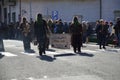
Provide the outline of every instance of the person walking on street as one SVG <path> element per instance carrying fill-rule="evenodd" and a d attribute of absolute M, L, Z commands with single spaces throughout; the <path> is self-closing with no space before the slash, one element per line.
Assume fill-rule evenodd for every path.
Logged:
<path fill-rule="evenodd" d="M 20 29 L 22 33 L 23 41 L 24 48 L 25 52 L 31 52 L 30 39 L 30 26 L 25 17 L 24 16 L 23 21 L 20 26 Z"/>
<path fill-rule="evenodd" d="M 71 44 L 73 47 L 74 52 L 76 53 L 76 50 L 78 50 L 78 53 L 81 53 L 82 39 L 82 25 L 78 22 L 78 18 L 76 17 L 74 17 L 73 22 L 70 26 L 71 40 Z"/>
<path fill-rule="evenodd" d="M 35 32 L 35 36 L 36 38 L 38 43 L 39 55 L 42 56 L 43 52 L 45 55 L 45 50 L 46 46 L 45 48 L 47 36 L 47 23 L 44 19 L 43 21 L 42 14 L 38 14 L 37 17 L 37 21 L 35 21 L 34 28 Z"/>

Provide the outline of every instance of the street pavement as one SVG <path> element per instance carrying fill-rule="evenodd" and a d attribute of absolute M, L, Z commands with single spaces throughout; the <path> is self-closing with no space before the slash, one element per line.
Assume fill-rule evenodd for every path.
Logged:
<path fill-rule="evenodd" d="M 81 54 L 77 54 L 73 52 L 72 47 L 69 49 L 62 49 L 52 48 L 51 45 L 47 51 L 46 50 L 46 55 L 42 55 L 44 56 L 40 57 L 38 51 L 37 46 L 34 46 L 31 42 L 31 48 L 36 52 L 34 53 L 25 53 L 23 49 L 23 43 L 22 41 L 14 40 L 4 40 L 4 42 L 5 52 L 0 52 L 3 55 L 0 55 L 0 80 L 119 80 L 120 78 L 120 49 L 109 46 L 106 47 L 106 50 L 102 49 L 99 49 L 98 45 L 95 44 L 97 43 L 92 43 L 84 44 L 84 47 L 82 47 L 82 52 Z"/>

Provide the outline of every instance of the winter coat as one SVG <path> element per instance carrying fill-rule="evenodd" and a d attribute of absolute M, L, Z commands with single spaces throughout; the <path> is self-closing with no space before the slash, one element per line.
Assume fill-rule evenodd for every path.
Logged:
<path fill-rule="evenodd" d="M 35 34 L 35 38 L 36 37 L 38 42 L 42 42 L 46 40 L 47 34 L 47 24 L 45 20 L 42 20 L 44 21 L 40 24 L 36 21 L 34 25 Z"/>
<path fill-rule="evenodd" d="M 74 24 L 73 23 L 70 27 L 71 39 L 71 44 L 73 47 L 76 46 L 82 46 L 82 26 L 83 25 L 79 24 L 77 26 Z"/>

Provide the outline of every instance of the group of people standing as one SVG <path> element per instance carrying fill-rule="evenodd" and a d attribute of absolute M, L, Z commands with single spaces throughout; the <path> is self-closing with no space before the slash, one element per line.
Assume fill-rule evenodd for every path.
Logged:
<path fill-rule="evenodd" d="M 117 45 L 119 48 L 120 46 L 120 35 L 119 37 L 120 31 L 120 19 L 118 18 L 116 23 L 114 26 L 113 22 L 108 22 L 102 19 L 96 22 L 96 29 L 95 30 L 97 34 L 97 38 L 100 50 L 101 49 L 103 49 L 101 48 L 106 49 L 106 47 L 105 47 L 108 43 L 109 40 L 112 40 L 112 44 Z"/>
<path fill-rule="evenodd" d="M 52 28 L 50 27 L 48 27 L 48 25 L 46 21 L 42 18 L 42 14 L 38 14 L 37 16 L 37 20 L 35 21 L 33 27 L 34 25 L 34 39 L 36 39 L 38 44 L 39 54 L 41 57 L 43 54 L 47 54 L 45 53 L 47 40 L 48 36 L 47 35 L 51 33 L 53 33 L 52 30 Z M 70 26 L 69 29 L 68 29 L 71 34 L 71 43 L 73 47 L 75 54 L 77 49 L 79 53 L 80 51 L 81 53 L 82 39 L 82 26 L 79 22 L 77 18 L 78 17 L 74 17 L 73 22 Z M 27 52 L 31 51 L 30 42 L 30 36 L 29 38 L 30 34 L 30 26 L 25 17 L 24 19 L 23 17 L 23 21 L 20 25 L 20 30 L 22 31 L 23 39 L 24 50 Z M 62 23 L 60 20 L 59 25 L 61 24 L 61 25 L 58 30 L 58 33 L 62 33 L 62 29 L 63 31 L 62 27 L 61 29 Z"/>
<path fill-rule="evenodd" d="M 21 33 L 22 37 L 21 37 L 23 41 L 24 49 L 25 52 L 33 52 L 33 50 L 31 50 L 31 46 L 30 45 L 31 41 L 37 40 L 36 41 L 35 46 L 36 44 L 38 45 L 39 55 L 42 56 L 42 55 L 47 53 L 45 51 L 47 47 L 48 49 L 49 44 L 49 40 L 48 36 L 53 33 L 55 34 L 68 33 L 71 35 L 71 44 L 75 53 L 81 53 L 81 48 L 83 45 L 82 43 L 88 42 L 88 37 L 92 32 L 92 28 L 90 24 L 85 22 L 81 23 L 79 22 L 77 17 L 74 17 L 72 23 L 71 21 L 68 25 L 67 22 L 63 23 L 61 19 L 57 21 L 53 22 L 54 21 L 50 20 L 48 22 L 43 19 L 42 14 L 39 13 L 37 16 L 37 20 L 34 22 L 28 23 L 27 19 L 25 17 L 23 18 L 21 23 L 17 25 L 19 30 L 20 31 L 16 31 Z M 116 37 L 118 41 L 118 45 L 120 48 L 120 19 L 118 19 L 116 24 L 114 25 L 112 22 L 108 23 L 102 19 L 98 21 L 97 21 L 96 25 L 96 29 L 95 30 L 97 34 L 97 38 L 100 50 L 101 48 L 106 49 L 106 47 L 105 47 L 108 41 L 111 37 L 112 36 L 116 36 Z M 20 35 L 16 35 L 17 38 Z"/>

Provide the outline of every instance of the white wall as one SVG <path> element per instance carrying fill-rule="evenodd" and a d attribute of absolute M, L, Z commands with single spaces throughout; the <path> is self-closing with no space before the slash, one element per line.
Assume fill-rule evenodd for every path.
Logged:
<path fill-rule="evenodd" d="M 120 0 L 102 0 L 105 2 L 102 2 L 103 6 L 102 7 L 102 15 L 103 19 L 107 20 L 108 21 L 114 21 L 114 11 L 116 10 L 120 10 Z"/>
<path fill-rule="evenodd" d="M 59 13 L 59 18 L 60 18 L 65 21 L 71 21 L 74 15 L 81 15 L 83 16 L 83 20 L 91 21 L 95 21 L 95 20 L 99 19 L 99 1 L 97 0 L 87 0 L 83 1 L 79 0 L 73 1 L 65 1 L 67 0 L 59 1 L 49 1 L 51 0 L 46 1 L 34 0 L 35 1 L 30 0 L 32 1 L 32 18 L 35 20 L 37 13 L 42 13 L 44 15 L 48 15 L 46 14 L 51 15 L 52 13 L 52 11 L 57 10 Z M 24 10 L 28 12 L 22 15 L 25 16 L 28 18 L 29 21 L 30 13 L 30 7 L 29 0 L 25 0 L 27 1 L 22 1 L 22 11 L 24 8 Z M 17 6 L 19 6 L 18 4 Z"/>
<path fill-rule="evenodd" d="M 94 22 L 99 19 L 100 15 L 100 5 L 99 0 L 58 0 L 60 1 L 56 0 L 32 0 L 30 1 L 32 1 L 32 16 L 33 20 L 35 20 L 38 13 L 42 13 L 44 15 L 48 15 L 46 14 L 50 15 L 53 13 L 51 12 L 55 10 L 59 11 L 59 18 L 60 18 L 64 21 L 71 21 L 74 15 L 81 15 L 83 16 L 83 20 L 87 21 Z M 114 19 L 114 10 L 120 10 L 120 4 L 119 6 L 120 0 L 101 0 L 103 1 L 102 6 L 102 18 L 109 21 L 113 21 Z M 30 17 L 30 4 L 29 2 L 30 0 L 26 0 L 22 0 L 21 6 L 22 8 L 20 9 L 27 11 L 27 13 L 23 14 L 22 15 L 22 16 L 26 16 L 29 21 Z M 16 13 L 16 17 L 18 22 L 19 8 L 19 1 L 14 9 L 14 11 L 16 11 L 17 15 Z"/>

